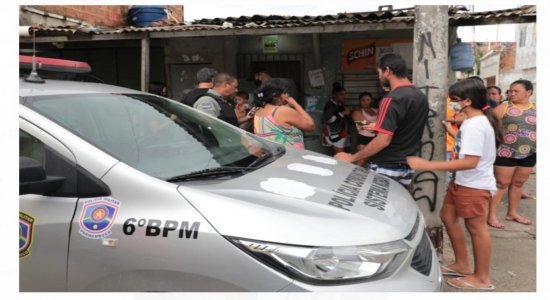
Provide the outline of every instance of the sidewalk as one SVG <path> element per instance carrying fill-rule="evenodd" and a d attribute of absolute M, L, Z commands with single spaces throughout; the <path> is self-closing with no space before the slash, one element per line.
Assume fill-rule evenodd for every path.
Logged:
<path fill-rule="evenodd" d="M 505 225 L 505 229 L 496 229 L 489 227 L 492 240 L 492 248 L 491 267 L 490 274 L 492 282 L 496 287 L 495 292 L 536 292 L 536 200 L 531 200 L 521 199 L 519 210 L 520 214 L 532 220 L 532 225 L 523 225 L 513 222 L 504 220 L 505 215 L 508 202 L 506 195 L 499 208 L 498 216 L 501 221 Z M 451 263 L 454 259 L 452 249 L 448 238 L 445 233 L 442 260 L 443 265 Z M 532 174 L 524 187 L 526 191 L 536 196 L 536 174 Z M 453 277 L 444 276 L 442 292 L 467 292 L 469 291 L 456 289 L 447 284 L 446 280 Z M 473 256 L 471 250 L 471 242 L 467 233 L 469 252 L 469 256 L 473 267 Z"/>

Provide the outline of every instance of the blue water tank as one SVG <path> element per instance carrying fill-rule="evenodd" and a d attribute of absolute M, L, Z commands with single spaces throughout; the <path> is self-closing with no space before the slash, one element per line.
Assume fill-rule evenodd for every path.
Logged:
<path fill-rule="evenodd" d="M 146 27 L 151 25 L 151 23 L 164 19 L 166 16 L 165 7 L 160 5 L 134 5 L 129 9 L 128 14 L 128 19 L 130 23 L 136 26 L 142 27 Z"/>
<path fill-rule="evenodd" d="M 450 49 L 451 70 L 456 71 L 469 71 L 473 69 L 474 65 L 474 59 L 472 47 L 471 43 L 458 43 L 453 45 Z"/>

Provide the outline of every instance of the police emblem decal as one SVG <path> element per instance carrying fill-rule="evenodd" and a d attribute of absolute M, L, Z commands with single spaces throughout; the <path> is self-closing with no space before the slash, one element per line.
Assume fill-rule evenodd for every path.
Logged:
<path fill-rule="evenodd" d="M 23 258 L 31 254 L 30 249 L 32 243 L 33 235 L 33 229 L 35 218 L 23 212 L 19 212 L 19 258 Z"/>
<path fill-rule="evenodd" d="M 100 239 L 108 236 L 112 234 L 111 228 L 117 215 L 120 205 L 120 201 L 110 197 L 101 197 L 90 199 L 85 201 L 82 208 L 79 224 L 80 226 L 79 233 L 87 238 L 94 239 Z"/>

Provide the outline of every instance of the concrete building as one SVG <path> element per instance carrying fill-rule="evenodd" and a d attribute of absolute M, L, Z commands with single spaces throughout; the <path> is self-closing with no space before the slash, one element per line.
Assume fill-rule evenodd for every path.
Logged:
<path fill-rule="evenodd" d="M 479 76 L 484 79 L 487 85 L 495 85 L 500 87 L 503 92 L 503 97 L 505 91 L 509 89 L 511 83 L 519 79 L 526 79 L 532 81 L 534 86 L 534 92 L 531 100 L 536 102 L 536 23 L 516 24 L 516 42 L 512 43 L 501 43 L 497 42 L 489 43 L 479 43 L 474 46 L 475 50 L 481 52 Z"/>

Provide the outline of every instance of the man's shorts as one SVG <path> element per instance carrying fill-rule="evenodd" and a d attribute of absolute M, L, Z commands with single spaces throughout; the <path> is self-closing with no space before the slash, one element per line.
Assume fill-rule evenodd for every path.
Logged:
<path fill-rule="evenodd" d="M 326 146 L 331 146 L 339 148 L 345 148 L 347 139 L 347 137 L 341 138 L 338 140 L 334 142 L 330 141 L 331 140 L 327 137 L 324 137 L 323 140 L 324 141 L 323 145 Z"/>
<path fill-rule="evenodd" d="M 472 218 L 482 216 L 487 216 L 489 202 L 491 198 L 491 194 L 489 190 L 476 189 L 463 186 L 451 182 L 448 186 L 446 195 L 444 199 L 444 204 L 453 205 L 457 216 L 463 218 Z"/>
<path fill-rule="evenodd" d="M 387 176 L 396 181 L 406 188 L 406 189 L 410 191 L 410 187 L 414 173 L 414 171 L 409 168 L 407 164 L 398 164 L 386 165 L 382 164 L 368 163 L 366 168 L 374 172 Z"/>
<path fill-rule="evenodd" d="M 497 156 L 494 164 L 495 166 L 512 167 L 531 167 L 535 166 L 536 162 L 536 153 L 533 154 L 523 159 L 515 159 L 511 158 L 499 157 Z"/>

